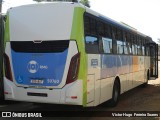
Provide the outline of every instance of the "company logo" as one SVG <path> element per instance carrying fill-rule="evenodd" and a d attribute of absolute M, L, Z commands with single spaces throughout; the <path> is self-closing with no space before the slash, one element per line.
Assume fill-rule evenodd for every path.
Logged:
<path fill-rule="evenodd" d="M 27 67 L 29 72 L 32 73 L 36 73 L 38 71 L 39 67 L 38 63 L 35 61 L 33 60 L 29 62 Z"/>
<path fill-rule="evenodd" d="M 33 74 L 37 72 L 38 72 L 39 69 L 43 70 L 47 70 L 48 68 L 48 66 L 46 65 L 39 65 L 36 61 L 32 60 L 28 63 L 27 67 L 29 72 Z"/>
<path fill-rule="evenodd" d="M 28 112 L 24 113 L 16 112 L 2 112 L 2 116 L 1 117 L 7 118 L 11 118 L 11 117 L 15 118 L 19 118 L 32 117 L 32 118 L 35 117 L 35 118 L 42 117 L 42 114 L 41 113 L 37 113 L 33 112 L 35 113 Z"/>
<path fill-rule="evenodd" d="M 2 112 L 2 117 L 11 117 L 11 112 Z"/>

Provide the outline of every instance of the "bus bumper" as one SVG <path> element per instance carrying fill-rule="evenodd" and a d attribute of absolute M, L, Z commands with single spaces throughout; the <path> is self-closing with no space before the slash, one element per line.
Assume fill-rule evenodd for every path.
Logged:
<path fill-rule="evenodd" d="M 66 84 L 63 88 L 59 89 L 46 89 L 30 88 L 18 87 L 14 84 L 15 83 L 8 80 L 9 79 L 4 78 L 4 88 L 5 100 L 26 101 L 29 102 L 48 103 L 57 104 L 64 104 L 79 105 L 83 105 L 82 100 L 83 91 L 82 80 L 76 80 L 75 82 L 68 84 Z"/>

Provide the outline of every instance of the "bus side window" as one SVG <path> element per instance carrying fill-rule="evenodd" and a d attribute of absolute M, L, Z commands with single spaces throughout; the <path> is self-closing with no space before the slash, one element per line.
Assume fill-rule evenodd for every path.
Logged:
<path fill-rule="evenodd" d="M 133 35 L 131 35 L 131 40 L 133 44 L 132 45 L 132 49 L 133 55 L 137 55 L 137 36 Z"/>
<path fill-rule="evenodd" d="M 132 43 L 130 39 L 131 38 L 130 33 L 125 32 L 125 36 L 124 45 L 124 54 L 132 54 Z"/>
<path fill-rule="evenodd" d="M 116 29 L 116 34 L 115 38 L 117 42 L 117 53 L 119 54 L 123 54 L 123 40 L 122 31 L 120 29 Z"/>
<path fill-rule="evenodd" d="M 137 39 L 137 47 L 138 55 L 142 55 L 142 45 L 141 44 L 142 38 L 138 36 Z"/>
<path fill-rule="evenodd" d="M 98 37 L 96 37 L 97 35 L 97 21 L 93 16 L 85 15 L 84 19 L 84 23 L 85 41 L 86 52 L 91 54 L 95 54 L 99 53 L 98 41 Z"/>
<path fill-rule="evenodd" d="M 101 21 L 99 21 L 98 24 L 98 28 L 99 42 L 100 52 L 103 53 L 112 53 L 112 43 L 111 30 L 111 26 L 110 25 L 105 23 Z"/>
<path fill-rule="evenodd" d="M 112 39 L 110 38 L 106 38 L 102 37 L 103 49 L 104 53 L 112 53 Z"/>
<path fill-rule="evenodd" d="M 85 16 L 84 22 L 85 22 L 84 26 L 85 34 L 90 34 L 90 28 L 91 30 L 90 25 L 90 18 L 87 16 Z"/>
<path fill-rule="evenodd" d="M 88 53 L 95 54 L 99 53 L 98 40 L 98 38 L 93 36 L 87 36 L 85 37 L 86 43 L 86 52 Z"/>
<path fill-rule="evenodd" d="M 117 53 L 119 54 L 123 54 L 123 42 L 118 40 L 117 41 Z"/>
<path fill-rule="evenodd" d="M 150 56 L 150 49 L 148 43 L 150 42 L 146 39 L 145 38 L 146 43 L 145 41 L 145 54 L 146 56 Z"/>
<path fill-rule="evenodd" d="M 117 47 L 116 34 L 116 28 L 114 27 L 112 27 L 112 35 L 113 43 L 112 41 L 113 50 L 113 54 L 117 54 Z"/>
<path fill-rule="evenodd" d="M 145 40 L 146 39 L 142 39 L 142 54 L 144 57 L 145 53 L 145 46 L 144 48 L 145 42 L 144 44 Z"/>
<path fill-rule="evenodd" d="M 127 37 L 127 33 L 124 33 L 124 54 L 128 54 L 129 52 L 129 43 Z"/>
<path fill-rule="evenodd" d="M 97 21 L 93 18 L 91 18 L 90 21 L 90 34 L 95 35 L 97 35 Z"/>

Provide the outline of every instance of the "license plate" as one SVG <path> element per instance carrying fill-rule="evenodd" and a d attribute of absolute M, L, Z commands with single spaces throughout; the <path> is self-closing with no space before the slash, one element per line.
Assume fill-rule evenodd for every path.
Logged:
<path fill-rule="evenodd" d="M 30 82 L 30 83 L 35 84 L 43 84 L 44 82 L 44 80 L 35 79 L 31 79 Z"/>

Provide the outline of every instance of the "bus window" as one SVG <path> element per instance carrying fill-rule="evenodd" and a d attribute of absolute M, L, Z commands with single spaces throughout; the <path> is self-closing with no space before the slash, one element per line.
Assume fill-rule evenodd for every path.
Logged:
<path fill-rule="evenodd" d="M 123 42 L 121 41 L 117 41 L 117 53 L 119 54 L 123 54 Z"/>
<path fill-rule="evenodd" d="M 116 29 L 116 33 L 115 38 L 117 42 L 117 53 L 119 54 L 123 54 L 123 40 L 121 39 L 123 39 L 122 35 L 122 31 L 120 29 Z"/>
<path fill-rule="evenodd" d="M 145 46 L 144 48 L 145 43 L 144 45 L 145 40 L 143 38 L 142 40 L 142 54 L 144 57 L 145 53 Z"/>
<path fill-rule="evenodd" d="M 128 47 L 126 40 L 124 43 L 124 54 L 128 54 L 128 48 L 127 45 Z"/>
<path fill-rule="evenodd" d="M 146 51 L 146 56 L 150 56 L 150 48 L 148 44 L 148 42 L 145 49 L 146 49 L 145 53 Z"/>
<path fill-rule="evenodd" d="M 125 32 L 124 37 L 124 54 L 128 54 L 128 47 L 127 38 L 127 34 Z"/>
<path fill-rule="evenodd" d="M 130 38 L 130 34 L 129 33 L 125 33 L 124 47 L 124 54 L 132 54 L 132 44 Z"/>
<path fill-rule="evenodd" d="M 108 24 L 105 24 L 105 35 L 104 36 L 108 38 L 112 39 L 111 28 L 112 27 Z"/>
<path fill-rule="evenodd" d="M 98 24 L 97 28 L 98 26 L 98 30 L 99 40 L 100 38 L 99 43 L 100 51 L 103 53 L 112 53 L 112 40 L 111 33 L 111 29 L 110 25 L 107 24 L 103 22 L 100 21 L 99 20 Z"/>
<path fill-rule="evenodd" d="M 91 18 L 90 21 L 90 34 L 95 35 L 97 35 L 96 22 L 97 21 L 93 18 Z"/>
<path fill-rule="evenodd" d="M 85 15 L 84 20 L 85 36 L 86 50 L 87 53 L 92 53 L 94 54 L 99 53 L 98 42 L 98 37 L 94 37 L 97 36 L 97 22 L 95 18 L 91 16 Z"/>
<path fill-rule="evenodd" d="M 99 50 L 98 45 L 98 38 L 93 36 L 86 36 L 85 40 L 86 38 L 86 52 L 89 53 L 93 53 L 94 54 L 99 53 L 99 52 L 98 48 Z"/>
<path fill-rule="evenodd" d="M 137 55 L 137 37 L 135 35 L 131 35 L 131 40 L 133 44 L 132 45 L 132 49 L 133 55 Z"/>
<path fill-rule="evenodd" d="M 90 18 L 87 16 L 85 16 L 85 20 L 83 21 L 85 21 L 85 25 L 84 30 L 85 30 L 85 34 L 90 34 Z"/>
<path fill-rule="evenodd" d="M 104 27 L 105 27 L 103 22 L 98 22 L 98 27 L 97 25 L 98 31 L 98 35 L 101 36 L 105 36 L 105 34 Z"/>
<path fill-rule="evenodd" d="M 137 49 L 138 55 L 142 55 L 142 53 L 141 42 L 142 40 L 140 39 L 143 39 L 138 36 L 137 39 Z"/>
<path fill-rule="evenodd" d="M 112 39 L 108 38 L 106 38 L 102 37 L 103 49 L 104 53 L 112 53 Z"/>

